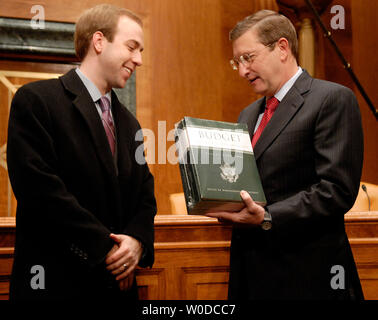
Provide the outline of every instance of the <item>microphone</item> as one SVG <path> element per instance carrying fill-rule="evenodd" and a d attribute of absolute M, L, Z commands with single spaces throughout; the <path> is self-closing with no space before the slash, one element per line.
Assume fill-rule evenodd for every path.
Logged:
<path fill-rule="evenodd" d="M 362 190 L 366 193 L 368 201 L 368 206 L 370 212 L 370 198 L 367 191 L 367 187 L 363 184 L 361 186 Z"/>

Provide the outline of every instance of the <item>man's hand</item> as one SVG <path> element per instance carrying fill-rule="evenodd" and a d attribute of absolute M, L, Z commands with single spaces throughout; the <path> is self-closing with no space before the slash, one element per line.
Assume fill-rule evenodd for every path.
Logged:
<path fill-rule="evenodd" d="M 107 266 L 106 269 L 110 271 L 116 278 L 120 285 L 121 291 L 123 287 L 129 287 L 125 284 L 129 284 L 131 286 L 133 279 L 133 272 L 138 264 L 142 254 L 142 247 L 140 242 L 134 238 L 126 235 L 120 234 L 110 234 L 110 236 L 116 243 L 113 247 L 108 253 L 105 261 Z"/>
<path fill-rule="evenodd" d="M 265 210 L 263 207 L 255 203 L 249 194 L 245 191 L 241 191 L 240 195 L 246 207 L 241 210 L 242 211 L 236 212 L 225 212 L 207 213 L 206 216 L 211 217 L 217 218 L 221 222 L 227 222 L 235 224 L 241 226 L 258 226 L 263 222 Z"/>

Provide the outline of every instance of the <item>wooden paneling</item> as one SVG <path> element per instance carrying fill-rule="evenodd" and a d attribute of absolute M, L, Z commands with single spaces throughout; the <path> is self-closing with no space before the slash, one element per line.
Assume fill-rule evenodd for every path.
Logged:
<path fill-rule="evenodd" d="M 183 275 L 182 287 L 185 288 L 185 298 L 191 300 L 223 300 L 227 299 L 228 277 L 229 271 L 227 267 L 217 267 L 207 268 L 203 267 L 195 268 L 189 268 L 185 267 L 182 269 Z"/>
<path fill-rule="evenodd" d="M 346 216 L 346 230 L 352 247 L 353 253 L 357 266 L 364 293 L 366 299 L 371 299 L 378 300 L 378 211 L 373 212 L 353 212 Z"/>
<path fill-rule="evenodd" d="M 377 41 L 374 41 L 374 35 L 376 35 L 378 30 L 378 22 L 376 15 L 378 8 L 378 1 L 351 1 L 351 6 L 353 33 L 353 68 L 366 92 L 369 96 L 375 107 L 378 111 L 378 93 L 376 86 L 378 79 L 377 68 L 378 70 L 378 54 L 377 56 L 378 45 Z M 358 92 L 357 96 L 361 109 L 364 132 L 365 156 L 362 180 L 370 183 L 378 184 L 378 123 L 373 116 L 365 101 Z"/>
<path fill-rule="evenodd" d="M 26 19 L 30 19 L 37 14 L 31 12 L 31 8 L 37 4 L 43 6 L 46 20 L 61 22 L 74 22 L 84 10 L 98 4 L 104 3 L 104 1 L 99 0 L 81 1 L 59 0 L 55 1 L 47 0 L 33 1 L 35 0 L 19 0 L 15 1 L 9 0 L 7 1 L 2 1 L 0 8 L 0 16 Z M 132 1 L 113 0 L 105 2 L 121 6 L 125 6 L 125 2 L 134 2 Z"/>
<path fill-rule="evenodd" d="M 322 15 L 322 21 L 331 33 L 333 38 L 346 60 L 347 61 L 352 64 L 354 51 L 352 49 L 353 45 L 351 11 L 351 7 L 350 0 L 338 0 L 332 2 L 324 12 Z M 353 91 L 355 88 L 353 82 L 347 71 L 343 67 L 342 62 L 327 38 L 325 38 L 320 28 L 316 22 L 318 39 L 322 44 L 318 46 L 318 51 L 321 61 L 319 58 L 319 73 L 317 76 L 320 78 L 339 83 L 352 89 Z M 330 11 L 335 4 L 343 6 L 345 13 L 345 29 L 332 29 L 330 23 L 331 20 L 334 15 Z"/>
<path fill-rule="evenodd" d="M 11 270 L 13 262 L 14 247 L 15 235 L 15 221 L 14 217 L 0 217 L 0 300 L 4 300 L 8 299 L 9 291 L 9 283 Z"/>
<path fill-rule="evenodd" d="M 231 233 L 230 227 L 219 224 L 216 220 L 204 217 L 171 215 L 160 215 L 155 218 L 156 241 L 155 246 L 155 263 L 152 269 L 137 269 L 137 280 L 140 298 L 144 300 L 196 300 L 227 299 L 227 294 L 229 267 L 229 249 Z M 366 299 L 378 299 L 378 212 L 354 212 L 347 214 L 345 218 L 346 228 L 356 263 Z M 14 218 L 0 218 L 0 298 L 7 299 L 9 290 L 9 279 L 12 266 L 15 222 Z"/>
<path fill-rule="evenodd" d="M 378 29 L 378 22 L 376 18 L 376 13 L 378 9 L 378 1 L 371 1 L 334 0 L 322 16 L 322 20 L 326 26 L 331 32 L 334 40 L 347 61 L 351 64 L 352 69 L 377 110 L 378 108 L 378 93 L 376 89 L 376 84 L 378 80 L 377 72 L 371 72 L 377 69 L 378 65 L 378 57 L 376 53 L 378 46 L 376 41 L 372 41 L 372 35 L 377 33 Z M 342 63 L 327 39 L 323 38 L 323 34 L 317 26 L 317 68 L 316 73 L 317 77 L 342 84 L 352 89 L 357 96 L 361 112 L 364 132 L 364 144 L 365 148 L 362 181 L 378 184 L 378 141 L 376 138 L 378 135 L 378 125 L 370 109 L 352 80 L 348 72 L 343 68 Z M 330 20 L 335 15 L 330 13 L 330 8 L 335 5 L 341 5 L 345 10 L 345 29 L 333 30 L 330 25 Z"/>
<path fill-rule="evenodd" d="M 156 217 L 155 222 L 155 263 L 151 271 L 158 270 L 164 270 L 161 274 L 165 281 L 159 293 L 163 296 L 149 296 L 148 299 L 167 299 L 171 300 L 182 299 L 225 299 L 227 295 L 227 288 L 229 265 L 229 249 L 231 233 L 230 227 L 221 225 L 214 219 L 204 217 L 171 215 L 161 215 Z"/>

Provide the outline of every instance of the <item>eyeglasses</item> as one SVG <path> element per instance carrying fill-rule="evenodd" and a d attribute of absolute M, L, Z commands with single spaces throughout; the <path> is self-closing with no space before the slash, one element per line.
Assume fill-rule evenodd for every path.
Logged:
<path fill-rule="evenodd" d="M 259 53 L 245 53 L 238 58 L 234 58 L 230 60 L 230 63 L 233 70 L 237 71 L 240 63 L 241 63 L 246 67 L 250 64 L 254 62 L 254 61 L 262 50 L 266 47 L 270 47 L 276 43 L 276 41 L 274 41 L 274 42 L 264 46 L 265 47 L 258 52 Z"/>

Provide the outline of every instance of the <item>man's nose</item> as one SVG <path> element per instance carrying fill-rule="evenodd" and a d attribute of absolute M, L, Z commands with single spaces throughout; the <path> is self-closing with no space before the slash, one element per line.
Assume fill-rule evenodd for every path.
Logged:
<path fill-rule="evenodd" d="M 142 64 L 142 56 L 140 51 L 135 51 L 133 55 L 132 60 L 137 66 L 141 66 Z"/>
<path fill-rule="evenodd" d="M 238 70 L 240 76 L 246 78 L 248 77 L 250 70 L 249 72 L 249 68 L 242 63 L 239 63 Z"/>

